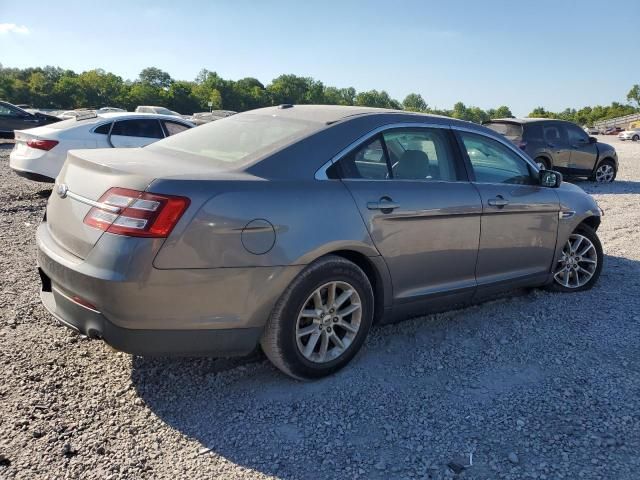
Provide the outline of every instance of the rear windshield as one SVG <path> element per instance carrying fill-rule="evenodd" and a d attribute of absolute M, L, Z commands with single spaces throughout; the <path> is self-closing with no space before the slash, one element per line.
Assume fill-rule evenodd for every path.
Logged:
<path fill-rule="evenodd" d="M 321 128 L 321 123 L 290 119 L 285 119 L 277 116 L 249 114 L 242 114 L 224 118 L 164 139 L 145 148 L 163 153 L 169 153 L 173 152 L 190 154 L 201 158 L 206 161 L 214 161 L 221 162 L 232 168 L 237 168 L 298 140 Z"/>
<path fill-rule="evenodd" d="M 518 124 L 497 122 L 490 122 L 485 124 L 485 126 L 503 135 L 512 141 L 520 139 L 522 135 L 522 126 Z"/>

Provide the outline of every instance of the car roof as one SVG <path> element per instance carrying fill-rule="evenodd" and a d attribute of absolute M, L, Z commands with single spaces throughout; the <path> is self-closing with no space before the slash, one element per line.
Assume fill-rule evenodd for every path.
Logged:
<path fill-rule="evenodd" d="M 292 105 L 287 104 L 279 106 L 262 108 L 246 113 L 276 115 L 285 118 L 290 118 L 305 121 L 324 124 L 332 124 L 351 117 L 358 116 L 386 114 L 396 114 L 418 116 L 428 118 L 439 118 L 451 120 L 450 117 L 412 112 L 401 110 L 368 107 L 352 106 L 324 105 Z"/>
<path fill-rule="evenodd" d="M 107 112 L 103 113 L 99 113 L 95 116 L 80 119 L 72 118 L 48 125 L 48 127 L 60 130 L 70 128 L 68 129 L 84 126 L 90 126 L 98 124 L 106 120 L 123 119 L 128 119 L 151 118 L 161 120 L 177 121 L 189 125 L 194 125 L 193 123 L 180 117 L 169 115 L 149 113 L 131 112 Z"/>

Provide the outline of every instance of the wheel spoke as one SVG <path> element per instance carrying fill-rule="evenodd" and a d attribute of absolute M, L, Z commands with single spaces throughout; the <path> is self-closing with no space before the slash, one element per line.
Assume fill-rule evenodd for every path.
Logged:
<path fill-rule="evenodd" d="M 313 332 L 318 332 L 318 328 L 317 324 L 313 324 L 309 326 L 298 330 L 297 335 L 299 338 L 315 333 Z"/>
<path fill-rule="evenodd" d="M 360 309 L 360 305 L 358 304 L 353 304 L 353 303 L 343 309 L 336 312 L 338 316 L 344 317 L 351 314 L 356 311 Z"/>
<path fill-rule="evenodd" d="M 336 284 L 337 283 L 333 282 L 328 286 L 327 300 L 326 304 L 329 306 L 333 305 L 335 301 L 336 289 Z"/>
<path fill-rule="evenodd" d="M 309 357 L 313 352 L 314 349 L 317 344 L 318 340 L 321 336 L 321 333 L 318 329 L 309 339 L 309 340 L 304 349 L 303 353 L 305 357 Z"/>
<path fill-rule="evenodd" d="M 580 266 L 578 266 L 578 271 L 582 272 L 587 275 L 588 279 L 587 280 L 593 275 L 592 272 L 589 271 Z"/>
<path fill-rule="evenodd" d="M 314 307 L 317 309 L 321 310 L 323 306 L 322 298 L 321 297 L 320 291 L 319 289 L 314 292 L 313 297 Z"/>
<path fill-rule="evenodd" d="M 581 263 L 597 264 L 597 261 L 589 258 L 583 258 L 578 262 Z"/>
<path fill-rule="evenodd" d="M 351 297 L 354 292 L 354 290 L 349 289 L 344 291 L 339 295 L 335 301 L 335 303 L 334 308 L 339 309 L 342 304 Z"/>
<path fill-rule="evenodd" d="M 319 317 L 321 311 L 306 309 L 308 310 L 303 310 L 300 314 L 301 317 L 306 318 L 315 318 Z"/>
<path fill-rule="evenodd" d="M 323 362 L 325 358 L 328 350 L 329 337 L 326 331 L 322 331 L 321 340 L 321 342 L 318 355 L 319 355 L 319 360 Z"/>
<path fill-rule="evenodd" d="M 572 251 L 576 252 L 582 243 L 585 237 L 579 236 L 572 246 Z"/>
<path fill-rule="evenodd" d="M 576 254 L 580 257 L 584 257 L 583 256 L 592 249 L 594 248 L 593 244 L 591 242 L 587 243 L 589 244 L 580 252 Z"/>
<path fill-rule="evenodd" d="M 343 320 L 334 325 L 336 325 L 349 332 L 353 333 L 357 333 L 358 329 L 349 323 Z"/>
<path fill-rule="evenodd" d="M 335 346 L 343 350 L 344 350 L 345 346 L 341 339 L 334 333 L 336 332 L 332 332 L 330 339 Z"/>

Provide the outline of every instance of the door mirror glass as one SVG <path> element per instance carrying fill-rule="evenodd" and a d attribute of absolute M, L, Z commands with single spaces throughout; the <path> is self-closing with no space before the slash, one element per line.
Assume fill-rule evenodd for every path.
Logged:
<path fill-rule="evenodd" d="M 558 172 L 550 170 L 540 170 L 539 175 L 540 181 L 540 185 L 545 187 L 554 188 L 558 188 L 562 181 L 562 175 Z"/>

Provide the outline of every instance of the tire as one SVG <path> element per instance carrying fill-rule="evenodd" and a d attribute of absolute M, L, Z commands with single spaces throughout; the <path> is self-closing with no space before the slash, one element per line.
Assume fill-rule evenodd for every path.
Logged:
<path fill-rule="evenodd" d="M 617 169 L 615 164 L 612 160 L 606 159 L 599 164 L 596 169 L 594 173 L 590 178 L 590 180 L 595 181 L 599 183 L 610 183 L 614 181 L 617 175 Z M 604 171 L 609 171 L 606 167 L 611 167 L 612 171 L 612 175 L 607 175 L 604 177 L 602 176 Z"/>
<path fill-rule="evenodd" d="M 635 134 L 632 138 L 632 141 L 636 142 L 637 141 L 640 139 L 640 136 L 636 135 Z"/>
<path fill-rule="evenodd" d="M 542 165 L 542 169 L 549 170 L 551 169 L 551 164 L 549 160 L 543 157 L 536 157 L 535 162 L 540 168 Z"/>
<path fill-rule="evenodd" d="M 327 376 L 343 368 L 359 351 L 372 324 L 374 309 L 373 289 L 365 273 L 355 264 L 341 257 L 330 255 L 320 259 L 306 267 L 292 282 L 279 299 L 270 316 L 261 339 L 262 349 L 271 362 L 284 373 L 300 380 L 308 380 Z M 334 311 L 329 298 L 331 285 L 335 285 L 334 298 L 338 301 L 345 296 L 344 303 Z M 308 313 L 323 311 L 315 319 Z M 319 292 L 321 303 L 317 303 L 315 292 Z M 349 309 L 356 310 L 352 313 L 339 315 Z M 344 324 L 350 325 L 350 330 L 345 329 Z M 338 347 L 338 339 L 344 348 Z M 352 290 L 356 293 L 346 296 Z M 314 333 L 302 333 L 310 330 Z M 309 347 L 315 338 L 313 347 Z"/>
<path fill-rule="evenodd" d="M 554 265 L 553 278 L 552 283 L 548 286 L 549 290 L 560 292 L 578 292 L 591 289 L 598 279 L 602 269 L 604 258 L 602 247 L 599 239 L 595 231 L 591 228 L 585 225 L 580 225 L 571 235 L 568 240 L 563 249 L 563 254 L 558 262 Z M 578 244 L 578 248 L 574 250 L 583 260 L 577 262 L 577 266 L 587 270 L 591 276 L 590 277 L 576 269 L 571 265 L 567 268 L 568 263 L 563 260 L 566 254 L 571 251 L 569 244 L 571 243 L 574 247 Z M 595 260 L 596 264 L 587 263 L 586 259 Z M 585 240 L 590 242 L 591 247 L 589 249 L 589 244 Z M 579 241 L 579 236 L 584 237 Z M 581 278 L 584 283 L 579 282 Z M 588 247 L 589 250 L 585 252 Z"/>

